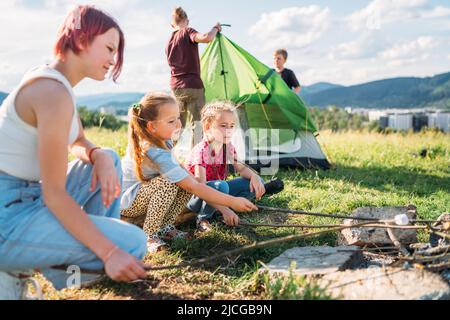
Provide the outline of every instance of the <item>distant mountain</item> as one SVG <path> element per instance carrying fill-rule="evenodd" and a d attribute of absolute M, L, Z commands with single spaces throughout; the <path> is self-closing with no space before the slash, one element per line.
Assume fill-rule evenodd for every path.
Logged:
<path fill-rule="evenodd" d="M 330 105 L 335 105 L 339 107 L 345 107 L 349 106 L 353 107 L 385 109 L 386 108 L 412 108 L 435 107 L 445 109 L 450 109 L 450 72 L 430 77 L 423 78 L 413 77 L 405 77 L 381 80 L 347 87 L 335 84 L 324 82 L 317 83 L 310 86 L 303 87 L 300 95 L 308 106 L 315 106 L 324 107 Z M 85 106 L 89 109 L 97 109 L 101 107 L 109 107 L 119 109 L 125 109 L 135 102 L 139 101 L 145 93 L 134 92 L 129 93 L 109 93 L 77 97 L 77 102 L 78 106 Z M 0 104 L 7 95 L 6 93 L 0 92 Z"/>
<path fill-rule="evenodd" d="M 408 108 L 429 107 L 433 106 L 441 108 L 450 108 L 450 73 L 446 73 L 426 78 L 408 77 L 380 80 L 358 85 L 328 89 L 313 93 L 307 92 L 301 94 L 302 99 L 309 105 L 322 107 L 330 105 L 335 105 L 339 107 L 347 107 L 345 106 L 368 108 Z"/>
<path fill-rule="evenodd" d="M 331 89 L 340 88 L 344 86 L 325 82 L 320 82 L 309 86 L 302 86 L 301 92 L 300 94 L 301 96 L 306 95 L 308 95 L 327 90 Z"/>
<path fill-rule="evenodd" d="M 76 98 L 78 106 L 85 106 L 89 109 L 97 109 L 101 107 L 128 108 L 127 107 L 136 102 L 139 101 L 144 94 L 142 93 L 133 92 L 131 93 L 108 93 L 93 95 L 85 96 L 81 96 Z"/>
<path fill-rule="evenodd" d="M 6 98 L 8 94 L 3 92 L 0 92 L 0 105 L 2 103 L 5 98 Z"/>

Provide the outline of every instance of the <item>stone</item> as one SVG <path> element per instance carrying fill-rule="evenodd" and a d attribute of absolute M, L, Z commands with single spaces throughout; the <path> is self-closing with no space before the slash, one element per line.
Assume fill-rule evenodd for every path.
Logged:
<path fill-rule="evenodd" d="M 341 235 L 338 241 L 338 245 L 376 246 L 393 246 L 392 242 L 390 239 L 386 228 L 358 228 L 356 227 L 342 230 Z M 382 219 L 383 220 L 394 219 L 396 215 L 405 214 L 407 215 L 409 220 L 416 219 L 417 213 L 416 208 L 412 205 L 404 207 L 364 207 L 355 209 L 350 217 L 356 218 L 358 217 Z M 401 243 L 405 245 L 417 242 L 417 231 L 414 229 L 392 229 L 394 234 Z M 362 220 L 345 219 L 343 224 L 351 225 L 363 222 Z"/>
<path fill-rule="evenodd" d="M 327 293 L 336 298 L 348 300 L 446 300 L 450 299 L 450 286 L 440 275 L 424 270 L 417 269 L 387 268 L 373 268 L 354 270 L 349 270 L 326 275 L 318 281 L 318 285 L 325 289 Z"/>
<path fill-rule="evenodd" d="M 297 247 L 286 250 L 286 251 L 266 265 L 264 269 L 269 271 L 269 274 L 288 274 L 288 272 L 292 262 L 295 261 L 296 267 L 294 273 L 298 275 L 323 275 L 343 270 L 359 265 L 362 261 L 362 255 L 360 249 L 355 246 L 342 246 L 338 247 L 320 246 L 311 246 L 309 247 Z"/>

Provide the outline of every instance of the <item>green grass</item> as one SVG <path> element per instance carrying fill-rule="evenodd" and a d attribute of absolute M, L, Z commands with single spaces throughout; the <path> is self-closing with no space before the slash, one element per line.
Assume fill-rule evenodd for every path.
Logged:
<path fill-rule="evenodd" d="M 359 206 L 400 206 L 411 204 L 417 205 L 419 218 L 432 219 L 450 209 L 450 136 L 441 133 L 431 132 L 416 134 L 382 134 L 359 132 L 332 133 L 324 132 L 318 139 L 329 158 L 336 165 L 336 169 L 324 171 L 281 170 L 276 176 L 285 181 L 285 191 L 270 198 L 263 198 L 258 204 L 287 208 L 308 210 L 316 212 L 348 214 Z M 255 250 L 199 268 L 189 268 L 151 273 L 149 280 L 136 284 L 121 284 L 106 280 L 90 289 L 54 291 L 44 280 L 46 297 L 52 299 L 260 299 L 264 298 L 323 299 L 329 298 L 313 283 L 293 277 L 285 279 L 267 279 L 257 272 L 260 260 L 265 264 L 288 248 L 306 245 L 335 245 L 338 234 L 327 234 L 322 236 L 288 243 L 265 249 Z M 232 229 L 217 223 L 213 232 L 190 241 L 181 241 L 172 244 L 170 252 L 146 258 L 148 262 L 159 265 L 166 265 L 209 256 L 247 244 L 276 237 L 286 236 L 301 231 L 293 229 L 276 229 L 264 227 Z M 329 218 L 298 216 L 258 212 L 241 216 L 248 220 L 254 222 L 329 224 L 337 222 Z M 99 145 L 114 148 L 123 157 L 126 147 L 126 131 L 113 132 L 100 129 L 89 129 L 86 136 Z M 429 151 L 425 159 L 417 155 L 424 147 Z M 181 226 L 186 230 L 194 230 L 194 223 Z M 428 236 L 421 232 L 419 239 L 426 242 Z"/>

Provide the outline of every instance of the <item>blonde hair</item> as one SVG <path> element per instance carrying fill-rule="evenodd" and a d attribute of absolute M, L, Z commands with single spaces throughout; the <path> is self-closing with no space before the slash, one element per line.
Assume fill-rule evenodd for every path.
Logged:
<path fill-rule="evenodd" d="M 204 128 L 207 125 L 209 125 L 219 116 L 221 112 L 227 111 L 233 113 L 233 115 L 235 115 L 235 111 L 238 107 L 233 103 L 229 101 L 216 101 L 207 104 L 202 108 L 201 113 L 201 121 Z"/>
<path fill-rule="evenodd" d="M 187 14 L 182 7 L 176 7 L 173 11 L 172 16 L 174 21 L 177 25 L 188 18 Z"/>
<path fill-rule="evenodd" d="M 147 181 L 144 176 L 142 170 L 142 164 L 145 160 L 149 162 L 151 166 L 156 167 L 152 160 L 146 156 L 149 144 L 163 149 L 167 149 L 165 142 L 153 136 L 147 129 L 147 122 L 157 120 L 161 106 L 165 104 L 175 104 L 177 103 L 174 97 L 166 93 L 160 92 L 153 92 L 145 95 L 138 104 L 133 105 L 133 107 L 129 109 L 129 140 L 133 157 L 135 164 L 135 172 L 140 181 Z"/>

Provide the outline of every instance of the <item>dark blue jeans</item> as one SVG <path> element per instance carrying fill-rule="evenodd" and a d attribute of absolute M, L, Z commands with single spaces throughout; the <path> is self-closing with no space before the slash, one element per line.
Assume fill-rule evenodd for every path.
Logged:
<path fill-rule="evenodd" d="M 243 197 L 251 200 L 255 198 L 255 193 L 250 191 L 250 180 L 243 178 L 239 177 L 228 181 L 219 180 L 211 181 L 207 182 L 207 185 L 221 192 L 237 197 Z M 202 220 L 206 220 L 211 221 L 217 211 L 216 209 L 209 205 L 199 197 L 193 196 L 189 202 L 187 208 L 192 211 L 198 213 L 197 223 Z"/>

